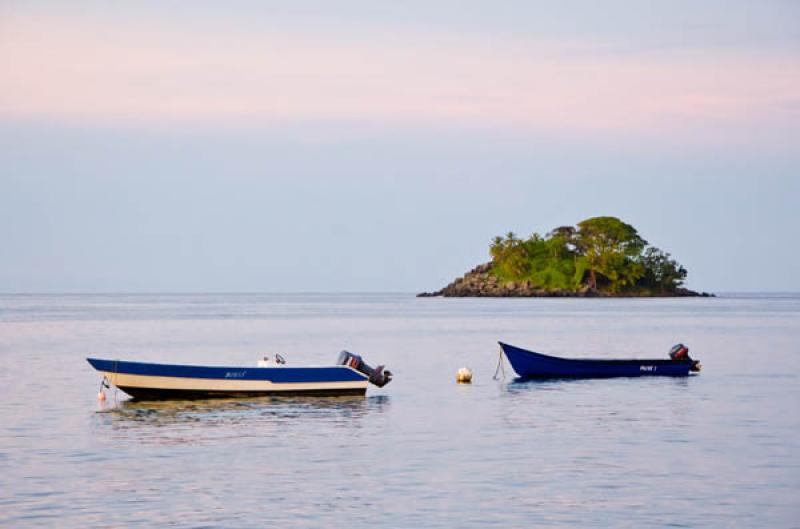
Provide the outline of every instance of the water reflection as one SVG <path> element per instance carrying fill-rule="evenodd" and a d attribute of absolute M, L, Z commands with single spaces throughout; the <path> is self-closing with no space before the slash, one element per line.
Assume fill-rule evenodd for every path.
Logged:
<path fill-rule="evenodd" d="M 622 431 L 632 428 L 641 428 L 658 423 L 669 417 L 671 426 L 679 430 L 693 424 L 699 392 L 689 377 L 619 377 L 611 378 L 513 379 L 502 386 L 500 396 L 505 402 L 500 415 L 505 425 L 510 429 L 533 429 L 545 426 L 552 432 L 586 432 L 588 428 L 595 428 L 604 433 L 618 427 Z"/>
<path fill-rule="evenodd" d="M 533 388 L 540 389 L 550 389 L 559 388 L 565 384 L 576 383 L 585 383 L 587 379 L 569 378 L 545 378 L 541 379 L 516 377 L 510 381 L 507 385 L 508 390 L 512 392 L 517 391 L 522 391 Z"/>
<path fill-rule="evenodd" d="M 312 424 L 322 422 L 326 428 L 336 427 L 357 428 L 369 415 L 385 413 L 390 404 L 389 395 L 370 396 L 308 397 L 272 397 L 196 400 L 143 401 L 127 400 L 103 406 L 96 414 L 98 435 L 110 434 L 115 439 L 135 437 L 137 441 L 163 443 L 196 443 L 204 441 L 257 436 L 268 437 L 292 427 L 305 428 Z"/>
<path fill-rule="evenodd" d="M 688 387 L 689 380 L 698 375 L 691 374 L 687 376 L 663 377 L 649 377 L 577 378 L 573 377 L 557 378 L 527 378 L 517 377 L 508 382 L 506 388 L 509 393 L 517 393 L 535 390 L 564 390 L 571 386 L 582 386 L 602 384 L 616 386 L 625 385 L 651 387 L 655 386 L 662 387 Z"/>

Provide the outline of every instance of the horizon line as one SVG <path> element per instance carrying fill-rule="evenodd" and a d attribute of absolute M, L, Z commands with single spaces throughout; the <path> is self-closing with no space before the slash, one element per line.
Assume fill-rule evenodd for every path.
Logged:
<path fill-rule="evenodd" d="M 420 293 L 415 291 L 266 291 L 157 291 L 152 291 L 20 291 L 16 292 L 8 291 L 0 291 L 0 296 L 57 296 L 62 295 L 66 296 L 115 295 L 163 295 L 168 296 L 191 295 L 415 295 Z M 800 290 L 729 290 L 709 291 L 701 290 L 716 295 L 750 295 L 767 294 L 774 295 L 781 294 L 800 295 Z M 667 299 L 675 299 L 669 297 L 663 298 L 659 296 L 626 296 L 631 299 L 648 299 L 652 298 Z M 613 297 L 588 298 L 591 299 L 614 299 L 627 298 L 625 296 Z M 514 297 L 508 299 L 527 299 L 524 297 Z M 531 296 L 528 298 L 541 298 L 538 296 Z M 467 298 L 479 298 L 479 296 L 473 296 Z M 487 299 L 495 299 L 491 297 L 483 297 Z M 569 295 L 563 299 L 570 299 Z"/>

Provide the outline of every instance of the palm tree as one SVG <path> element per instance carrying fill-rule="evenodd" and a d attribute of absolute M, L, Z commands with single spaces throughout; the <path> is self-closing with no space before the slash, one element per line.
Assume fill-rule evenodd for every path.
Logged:
<path fill-rule="evenodd" d="M 501 236 L 497 236 L 493 238 L 492 244 L 490 247 L 490 254 L 493 260 L 493 261 L 497 262 L 501 260 L 505 252 L 504 244 L 504 240 Z"/>

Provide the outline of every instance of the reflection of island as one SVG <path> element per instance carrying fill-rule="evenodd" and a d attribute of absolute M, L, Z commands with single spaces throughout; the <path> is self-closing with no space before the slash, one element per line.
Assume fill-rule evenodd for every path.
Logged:
<path fill-rule="evenodd" d="M 563 226 L 555 229 L 543 237 L 535 233 L 525 241 L 508 232 L 507 237 L 496 237 L 490 248 L 491 262 L 478 266 L 439 291 L 419 294 L 419 297 L 442 296 L 451 297 L 656 297 L 707 296 L 712 294 L 694 292 L 681 286 L 687 275 L 686 269 L 661 250 L 652 246 L 639 236 L 635 228 L 614 217 L 594 217 L 578 223 L 577 227 Z"/>

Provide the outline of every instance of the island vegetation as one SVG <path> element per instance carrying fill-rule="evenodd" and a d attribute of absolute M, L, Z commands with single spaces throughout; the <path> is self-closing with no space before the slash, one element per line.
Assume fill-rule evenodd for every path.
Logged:
<path fill-rule="evenodd" d="M 588 218 L 574 226 L 560 226 L 543 236 L 536 233 L 524 240 L 511 233 L 493 240 L 490 247 L 491 262 L 477 267 L 438 292 L 419 294 L 423 296 L 680 296 L 703 295 L 682 287 L 688 271 L 666 252 L 651 245 L 641 237 L 633 226 L 611 216 Z"/>

